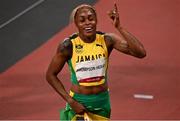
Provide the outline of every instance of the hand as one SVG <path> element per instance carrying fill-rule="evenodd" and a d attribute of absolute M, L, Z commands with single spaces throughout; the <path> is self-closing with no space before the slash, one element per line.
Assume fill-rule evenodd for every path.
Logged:
<path fill-rule="evenodd" d="M 110 19 L 112 19 L 112 21 L 113 25 L 117 28 L 120 28 L 120 23 L 118 9 L 116 3 L 114 4 L 114 8 L 108 12 L 108 16 L 109 14 Z"/>
<path fill-rule="evenodd" d="M 71 107 L 75 112 L 77 114 L 84 114 L 85 111 L 86 113 L 86 110 L 84 106 L 78 102 L 73 99 L 69 100 L 68 102 Z"/>

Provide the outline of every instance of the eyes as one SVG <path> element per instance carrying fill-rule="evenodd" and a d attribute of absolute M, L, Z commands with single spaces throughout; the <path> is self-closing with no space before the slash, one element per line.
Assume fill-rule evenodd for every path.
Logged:
<path fill-rule="evenodd" d="M 90 15 L 86 16 L 80 16 L 78 17 L 78 21 L 77 22 L 83 23 L 87 20 L 86 19 L 91 22 L 96 20 L 95 16 L 93 15 Z"/>

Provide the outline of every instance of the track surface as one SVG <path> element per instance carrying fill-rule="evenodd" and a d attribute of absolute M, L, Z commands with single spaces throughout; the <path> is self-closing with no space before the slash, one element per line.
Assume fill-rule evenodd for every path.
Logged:
<path fill-rule="evenodd" d="M 109 73 L 109 83 L 111 96 L 112 112 L 112 119 L 180 119 L 180 98 L 179 94 L 180 90 L 180 64 L 179 66 L 180 58 L 179 52 L 180 38 L 180 26 L 179 22 L 180 0 L 153 0 L 149 1 L 145 0 L 120 0 L 117 1 L 122 25 L 139 38 L 144 45 L 147 51 L 147 57 L 141 60 L 113 51 L 113 52 L 110 58 Z M 71 24 L 57 34 L 43 45 L 8 69 L 0 75 L 0 108 L 1 106 L 0 115 L 0 119 L 59 119 L 59 109 L 63 108 L 65 104 L 63 100 L 48 84 L 45 79 L 45 72 L 59 42 L 76 30 L 73 24 Z M 98 29 L 107 32 L 116 32 L 112 26 L 106 14 L 107 11 L 112 8 L 114 1 L 100 0 L 95 4 L 98 14 Z M 69 78 L 69 72 L 66 65 L 59 77 L 63 82 L 68 90 L 70 83 Z M 135 94 L 146 94 L 155 96 L 153 100 L 136 99 L 132 96 Z"/>

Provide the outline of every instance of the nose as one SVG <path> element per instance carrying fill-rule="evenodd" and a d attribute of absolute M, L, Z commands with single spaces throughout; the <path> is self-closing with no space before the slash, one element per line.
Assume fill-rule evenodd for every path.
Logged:
<path fill-rule="evenodd" d="M 85 21 L 86 26 L 87 25 L 91 24 L 90 23 L 90 22 L 87 18 Z"/>

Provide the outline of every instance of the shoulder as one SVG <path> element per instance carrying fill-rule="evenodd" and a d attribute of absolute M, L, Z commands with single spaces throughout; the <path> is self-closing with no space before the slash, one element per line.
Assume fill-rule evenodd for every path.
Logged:
<path fill-rule="evenodd" d="M 124 41 L 123 37 L 114 33 L 107 33 L 105 36 L 105 40 L 111 44 L 120 43 L 127 42 L 125 41 Z"/>
<path fill-rule="evenodd" d="M 114 33 L 107 33 L 104 35 L 104 39 L 106 43 L 106 45 L 108 49 L 108 50 L 110 54 L 113 49 L 114 48 L 118 45 L 122 45 L 120 44 L 124 43 L 123 38 L 118 35 Z"/>
<path fill-rule="evenodd" d="M 112 50 L 113 50 L 114 42 L 112 35 L 109 33 L 105 33 L 104 36 L 104 40 L 106 44 L 106 46 L 108 50 L 109 56 Z"/>
<path fill-rule="evenodd" d="M 57 53 L 59 53 L 65 56 L 66 57 L 70 58 L 72 54 L 72 43 L 70 38 L 67 38 L 63 40 L 59 45 L 57 51 Z"/>
<path fill-rule="evenodd" d="M 118 37 L 120 36 L 114 33 L 107 33 L 104 35 L 106 40 L 111 41 L 112 41 L 112 42 L 116 40 L 117 36 Z"/>
<path fill-rule="evenodd" d="M 105 34 L 104 35 L 104 39 L 108 48 L 108 46 L 113 46 L 114 42 L 113 36 L 115 36 L 111 33 L 107 33 Z"/>
<path fill-rule="evenodd" d="M 103 35 L 104 37 L 104 39 L 106 43 L 113 42 L 113 40 L 111 36 L 113 35 L 111 33 L 107 33 L 99 31 L 96 31 L 96 34 Z"/>
<path fill-rule="evenodd" d="M 79 34 L 75 33 L 71 35 L 67 38 L 66 38 L 60 43 L 58 49 L 59 47 L 60 52 L 61 52 L 68 49 L 72 49 L 72 39 L 74 39 L 79 36 L 77 35 Z"/>
<path fill-rule="evenodd" d="M 59 47 L 59 51 L 61 51 L 61 52 L 67 49 L 68 49 L 72 48 L 72 44 L 71 39 L 67 38 L 65 39 L 60 43 L 58 49 Z"/>

